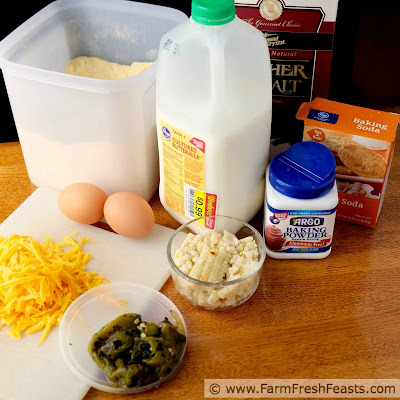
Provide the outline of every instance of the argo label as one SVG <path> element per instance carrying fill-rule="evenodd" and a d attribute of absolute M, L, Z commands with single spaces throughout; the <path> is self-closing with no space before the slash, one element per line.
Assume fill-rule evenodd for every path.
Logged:
<path fill-rule="evenodd" d="M 270 250 L 278 251 L 288 253 L 309 253 L 324 252 L 328 250 L 331 246 L 335 220 L 336 208 L 329 210 L 279 210 L 271 207 L 267 202 L 265 212 L 265 237 L 266 243 Z"/>
<path fill-rule="evenodd" d="M 172 126 L 164 121 L 160 121 L 161 129 L 163 168 L 162 172 L 164 179 L 164 193 L 166 205 L 179 214 L 189 219 L 193 219 L 201 217 L 210 217 L 216 215 L 218 194 L 205 192 L 205 162 L 206 144 L 205 142 L 182 131 Z M 215 219 L 205 220 L 198 222 L 210 229 L 214 229 L 214 225 Z"/>

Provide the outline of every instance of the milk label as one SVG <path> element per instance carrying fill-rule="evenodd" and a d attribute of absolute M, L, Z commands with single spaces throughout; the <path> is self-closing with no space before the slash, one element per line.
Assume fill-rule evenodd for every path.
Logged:
<path fill-rule="evenodd" d="M 214 193 L 209 193 L 205 191 L 205 165 L 206 143 L 203 141 L 184 132 L 162 120 L 161 123 L 161 135 L 163 166 L 162 175 L 163 173 L 165 204 L 180 215 L 189 219 L 193 219 L 203 217 L 210 217 L 216 215 L 218 195 Z M 207 220 L 202 219 L 199 223 L 210 229 L 214 229 L 215 219 Z"/>

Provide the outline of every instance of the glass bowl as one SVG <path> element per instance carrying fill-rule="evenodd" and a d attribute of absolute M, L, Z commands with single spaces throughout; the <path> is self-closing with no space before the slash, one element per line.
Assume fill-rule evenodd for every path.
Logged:
<path fill-rule="evenodd" d="M 185 343 L 180 359 L 170 374 L 155 382 L 147 385 L 129 388 L 120 388 L 114 383 L 108 380 L 106 376 L 89 355 L 88 345 L 93 335 L 99 331 L 102 327 L 121 315 L 127 313 L 141 314 L 142 321 L 159 323 L 166 318 L 174 325 L 178 326 L 180 332 L 187 336 L 186 325 L 180 312 L 177 308 L 166 296 L 151 288 L 143 285 L 132 283 L 111 283 L 98 286 L 86 292 L 80 296 L 69 306 L 64 314 L 60 324 L 59 337 L 60 348 L 65 361 L 74 374 L 91 386 L 99 390 L 112 393 L 136 393 L 156 388 L 176 374 L 182 362 L 186 347 Z"/>
<path fill-rule="evenodd" d="M 232 217 L 218 215 L 213 217 L 204 217 L 192 220 L 178 228 L 170 239 L 167 248 L 167 254 L 174 286 L 183 297 L 192 304 L 201 308 L 211 310 L 224 310 L 239 306 L 252 296 L 258 286 L 266 253 L 265 243 L 259 232 L 249 224 Z M 183 257 L 195 267 L 198 261 L 194 258 L 198 256 L 198 249 L 194 244 L 190 250 L 192 255 L 177 256 L 177 252 L 187 238 L 193 238 L 197 235 L 206 235 L 213 232 L 223 235 L 225 230 L 233 234 L 240 240 L 250 236 L 254 240 L 257 251 L 256 255 L 248 268 L 248 272 L 243 275 L 231 273 L 222 274 L 226 280 L 204 281 L 204 276 L 200 278 L 191 272 L 187 273 L 182 263 Z M 228 260 L 225 264 L 224 270 L 232 271 L 229 267 L 232 263 Z M 213 258 L 216 252 L 211 244 L 210 251 Z M 239 251 L 241 257 L 248 250 Z M 206 266 L 208 262 L 203 262 L 202 266 Z M 204 227 L 211 226 L 213 230 Z"/>

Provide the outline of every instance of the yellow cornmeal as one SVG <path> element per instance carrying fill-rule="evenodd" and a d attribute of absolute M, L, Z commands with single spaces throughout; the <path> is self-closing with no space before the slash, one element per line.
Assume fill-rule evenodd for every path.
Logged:
<path fill-rule="evenodd" d="M 80 56 L 69 61 L 66 67 L 66 73 L 86 77 L 100 79 L 120 79 L 139 74 L 152 65 L 152 62 L 134 62 L 130 65 L 122 65 L 117 63 L 111 62 L 95 57 Z"/>

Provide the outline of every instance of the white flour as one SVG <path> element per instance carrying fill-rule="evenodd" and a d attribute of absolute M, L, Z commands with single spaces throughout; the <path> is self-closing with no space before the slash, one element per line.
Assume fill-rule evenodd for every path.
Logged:
<path fill-rule="evenodd" d="M 22 149 L 30 180 L 37 186 L 47 186 L 60 190 L 71 183 L 80 182 L 86 182 L 94 184 L 102 188 L 108 195 L 120 191 L 128 191 L 137 193 L 149 201 L 157 190 L 159 178 L 157 144 L 155 135 L 149 135 L 147 140 L 117 143 L 98 141 L 69 144 L 48 140 L 39 135 L 25 132 L 19 132 Z"/>

